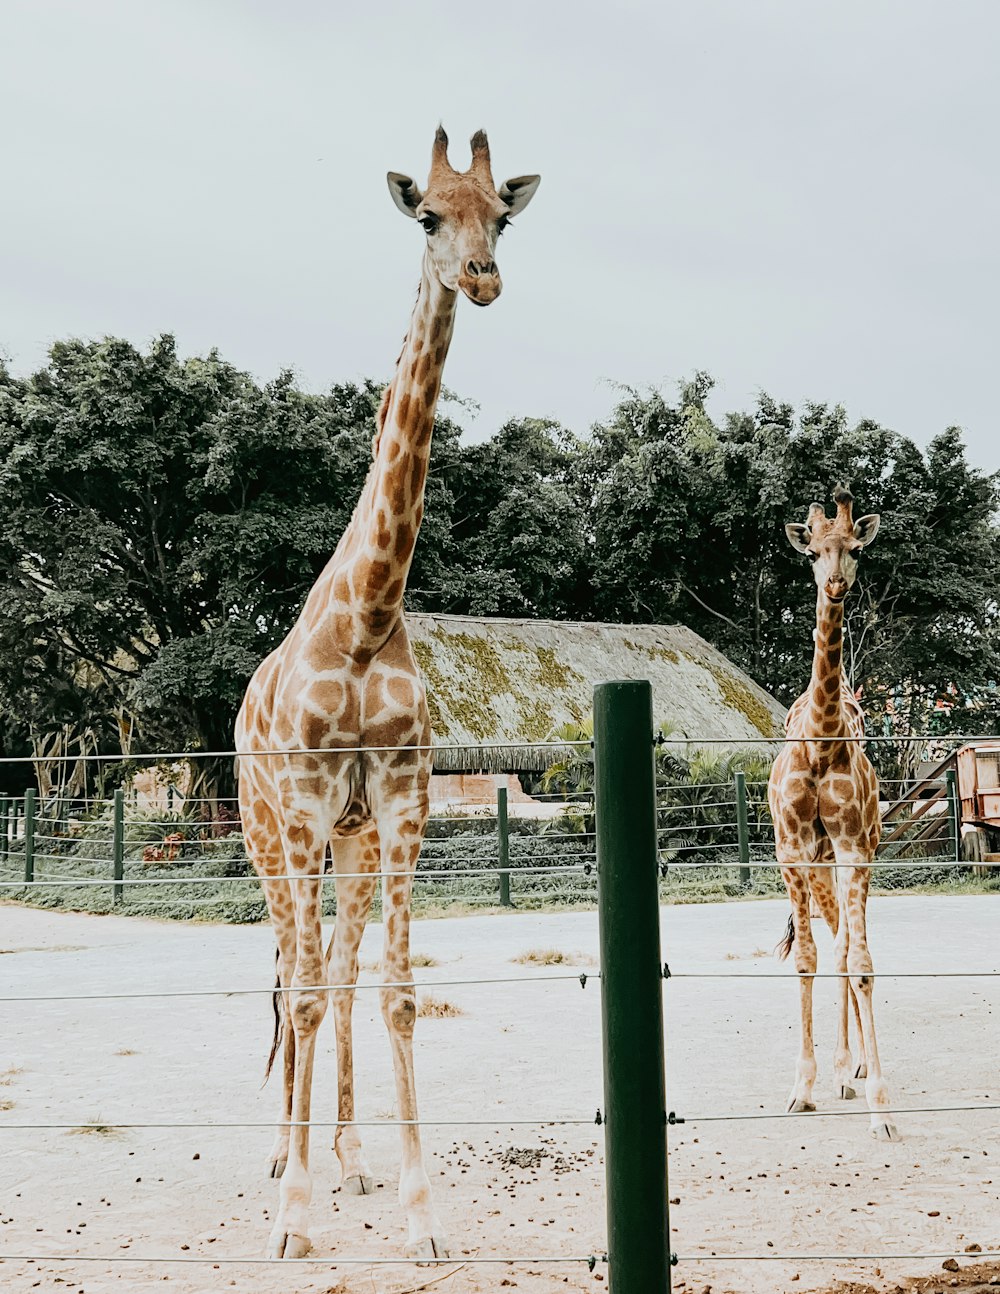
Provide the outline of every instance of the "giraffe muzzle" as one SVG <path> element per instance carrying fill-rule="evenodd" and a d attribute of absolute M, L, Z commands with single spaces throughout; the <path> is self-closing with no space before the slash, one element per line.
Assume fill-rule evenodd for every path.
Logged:
<path fill-rule="evenodd" d="M 473 259 L 466 262 L 463 274 L 459 277 L 458 285 L 462 292 L 475 304 L 482 306 L 488 305 L 498 297 L 502 289 L 502 283 L 498 269 L 494 261 L 477 262 Z"/>

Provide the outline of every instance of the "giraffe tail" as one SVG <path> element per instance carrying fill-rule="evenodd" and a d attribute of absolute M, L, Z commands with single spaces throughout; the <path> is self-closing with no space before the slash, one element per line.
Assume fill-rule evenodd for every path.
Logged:
<path fill-rule="evenodd" d="M 787 929 L 783 937 L 775 947 L 775 953 L 781 960 L 785 960 L 790 953 L 793 946 L 795 937 L 794 919 L 791 914 L 788 919 Z"/>
<path fill-rule="evenodd" d="M 281 993 L 280 975 L 277 971 L 277 964 L 281 953 L 276 949 L 276 978 L 275 989 L 272 996 L 272 1004 L 274 1016 L 274 1032 L 262 1086 L 266 1085 L 271 1073 L 274 1061 L 283 1038 L 285 1025 L 283 997 Z"/>

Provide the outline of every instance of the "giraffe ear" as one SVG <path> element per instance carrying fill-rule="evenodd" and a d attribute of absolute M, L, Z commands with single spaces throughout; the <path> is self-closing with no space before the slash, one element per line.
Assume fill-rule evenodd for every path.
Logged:
<path fill-rule="evenodd" d="M 404 215 L 415 218 L 417 209 L 424 196 L 411 178 L 403 174 L 389 171 L 387 175 L 387 179 L 389 190 L 395 204 Z"/>
<path fill-rule="evenodd" d="M 527 175 L 509 179 L 502 184 L 498 192 L 499 198 L 509 206 L 511 215 L 517 215 L 525 209 L 537 190 L 541 179 L 540 175 Z"/>
<path fill-rule="evenodd" d="M 799 552 L 805 553 L 808 549 L 811 538 L 811 533 L 807 525 L 799 523 L 790 523 L 785 525 L 785 532 L 791 545 Z"/>
<path fill-rule="evenodd" d="M 854 537 L 861 541 L 862 545 L 866 546 L 872 542 L 878 531 L 880 524 L 880 514 L 869 514 L 858 519 L 855 524 L 853 530 Z"/>

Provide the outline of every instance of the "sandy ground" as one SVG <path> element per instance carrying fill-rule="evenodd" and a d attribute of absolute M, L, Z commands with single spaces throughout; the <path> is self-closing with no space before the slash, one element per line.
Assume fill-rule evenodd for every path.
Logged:
<path fill-rule="evenodd" d="M 0 1131 L 0 1254 L 72 1256 L 70 1261 L 5 1261 L 0 1267 L 3 1291 L 220 1290 L 387 1294 L 422 1288 L 453 1294 L 515 1289 L 521 1294 L 608 1289 L 606 1266 L 543 1263 L 542 1258 L 601 1253 L 605 1236 L 600 1128 L 504 1126 L 503 1120 L 591 1119 L 600 1105 L 599 988 L 568 979 L 548 983 L 448 986 L 433 991 L 464 1014 L 418 1022 L 417 1071 L 423 1118 L 483 1120 L 493 1124 L 426 1128 L 427 1163 L 446 1228 L 459 1259 L 520 1256 L 536 1260 L 512 1267 L 469 1264 L 458 1271 L 371 1264 L 401 1255 L 405 1227 L 395 1194 L 399 1147 L 395 1128 L 366 1128 L 367 1150 L 380 1186 L 373 1198 L 342 1196 L 329 1128 L 314 1132 L 313 1266 L 230 1266 L 219 1259 L 262 1256 L 278 1189 L 264 1174 L 272 1128 L 129 1129 L 112 1134 L 14 1130 L 20 1122 L 271 1121 L 279 1093 L 259 1086 L 272 1023 L 266 995 L 97 1002 L 0 1003 Z M 785 903 L 769 902 L 664 909 L 664 950 L 673 971 L 730 971 L 747 979 L 672 979 L 666 984 L 669 1105 L 689 1121 L 672 1130 L 670 1162 L 675 1289 L 696 1294 L 827 1289 L 846 1279 L 879 1289 L 911 1288 L 907 1277 L 937 1276 L 925 1289 L 986 1289 L 993 1267 L 974 1288 L 936 1262 L 810 1262 L 803 1254 L 1000 1250 L 1000 1120 L 995 1112 L 900 1116 L 901 1143 L 876 1144 L 862 1117 L 702 1122 L 697 1115 L 780 1112 L 790 1085 L 796 1045 L 797 987 L 791 979 L 756 978 L 779 967 L 762 954 L 783 933 Z M 273 937 L 267 928 L 203 926 L 37 911 L 0 906 L 0 995 L 268 986 Z M 898 1106 L 1000 1102 L 1000 979 L 881 980 L 877 993 L 882 1059 Z M 573 973 L 573 968 L 517 966 L 511 959 L 529 949 L 560 949 L 586 968 L 597 952 L 596 914 L 565 912 L 420 921 L 413 947 L 440 964 L 416 971 L 418 981 Z M 873 953 L 882 971 L 999 969 L 1000 897 L 881 897 L 870 904 Z M 393 1117 L 391 1061 L 375 992 L 364 991 L 354 1010 L 360 1119 Z M 830 1100 L 834 982 L 817 984 L 820 1110 L 855 1108 Z M 333 1031 L 326 1023 L 318 1061 L 314 1118 L 335 1118 Z M 712 1256 L 800 1253 L 798 1260 L 734 1262 Z M 362 957 L 377 959 L 381 928 L 367 931 Z M 204 1264 L 155 1264 L 147 1257 L 206 1258 Z M 139 1262 L 79 1261 L 83 1255 Z"/>

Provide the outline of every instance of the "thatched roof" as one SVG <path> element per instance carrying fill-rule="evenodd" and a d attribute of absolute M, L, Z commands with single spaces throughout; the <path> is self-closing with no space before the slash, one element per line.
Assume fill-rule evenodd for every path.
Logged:
<path fill-rule="evenodd" d="M 582 721 L 591 712 L 593 685 L 613 679 L 649 679 L 652 684 L 656 722 L 669 721 L 680 736 L 730 739 L 734 745 L 748 739 L 772 738 L 782 734 L 784 708 L 702 638 L 683 626 L 629 625 L 482 618 L 411 613 L 406 618 L 413 649 L 426 680 L 435 744 L 469 746 L 465 751 L 439 750 L 434 766 L 441 770 L 531 771 L 544 768 L 559 752 L 518 749 L 520 742 L 542 742 L 563 725 Z"/>

